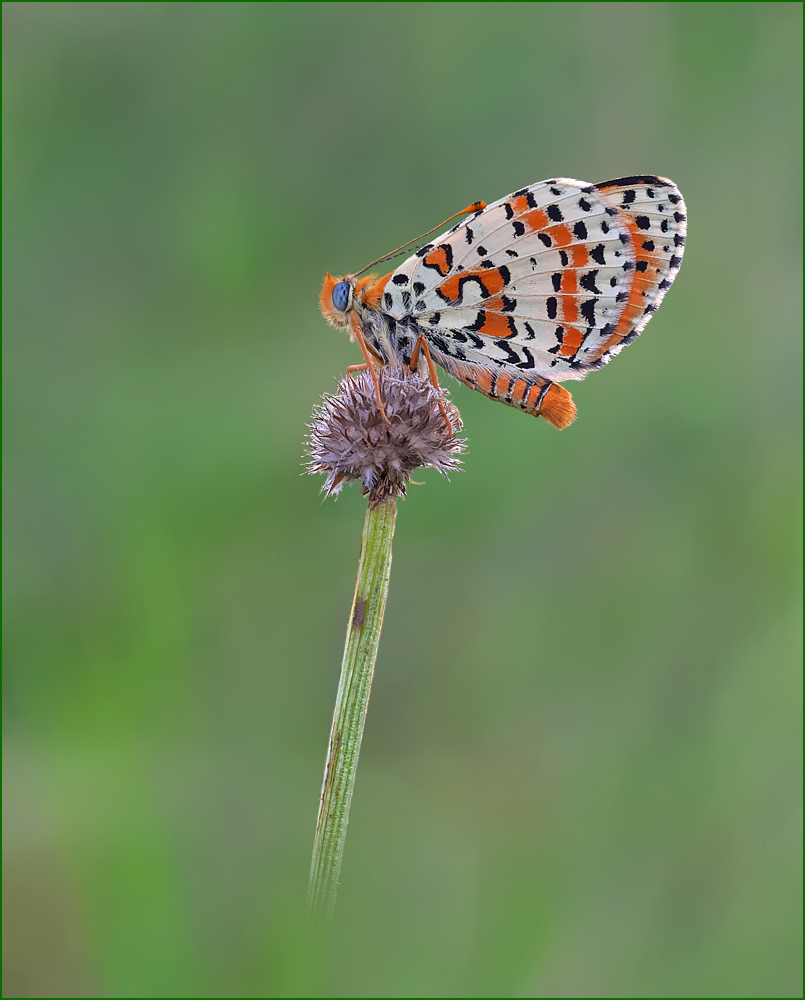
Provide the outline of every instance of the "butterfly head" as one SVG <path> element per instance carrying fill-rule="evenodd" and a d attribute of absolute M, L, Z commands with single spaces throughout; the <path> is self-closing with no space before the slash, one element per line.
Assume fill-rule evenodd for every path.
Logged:
<path fill-rule="evenodd" d="M 327 273 L 324 280 L 320 297 L 320 307 L 325 318 L 332 326 L 343 329 L 349 326 L 348 314 L 353 309 L 355 285 L 354 278 L 350 276 L 341 278 L 334 277 Z"/>

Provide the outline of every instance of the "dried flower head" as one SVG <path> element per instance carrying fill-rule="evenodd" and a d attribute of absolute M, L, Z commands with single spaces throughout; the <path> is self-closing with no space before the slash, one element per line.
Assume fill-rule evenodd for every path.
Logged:
<path fill-rule="evenodd" d="M 459 455 L 465 450 L 466 440 L 454 437 L 461 424 L 457 409 L 447 401 L 442 391 L 409 370 L 385 366 L 377 370 L 381 397 L 389 423 L 384 422 L 378 407 L 374 384 L 369 371 L 343 379 L 334 395 L 324 395 L 322 404 L 315 409 L 308 439 L 308 473 L 324 473 L 327 477 L 323 490 L 328 495 L 337 494 L 348 481 L 361 481 L 361 490 L 373 506 L 388 496 L 404 496 L 413 471 L 421 467 L 433 467 L 444 475 L 460 466 Z M 445 407 L 453 430 L 450 436 L 439 402 Z"/>

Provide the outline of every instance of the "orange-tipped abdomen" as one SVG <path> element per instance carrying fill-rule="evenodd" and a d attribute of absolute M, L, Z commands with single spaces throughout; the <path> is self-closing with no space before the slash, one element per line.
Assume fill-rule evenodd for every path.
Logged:
<path fill-rule="evenodd" d="M 558 429 L 563 429 L 571 424 L 575 419 L 577 410 L 570 393 L 559 384 L 552 383 L 545 395 L 537 413 Z"/>

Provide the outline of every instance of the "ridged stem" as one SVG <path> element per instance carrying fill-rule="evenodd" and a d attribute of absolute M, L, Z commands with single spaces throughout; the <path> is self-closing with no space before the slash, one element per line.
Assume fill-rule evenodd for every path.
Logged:
<path fill-rule="evenodd" d="M 347 631 L 341 674 L 334 713 L 321 796 L 308 889 L 307 916 L 316 922 L 327 922 L 332 918 L 343 855 L 349 814 L 387 595 L 396 515 L 396 498 L 391 497 L 368 507 L 364 524 L 357 579 Z"/>

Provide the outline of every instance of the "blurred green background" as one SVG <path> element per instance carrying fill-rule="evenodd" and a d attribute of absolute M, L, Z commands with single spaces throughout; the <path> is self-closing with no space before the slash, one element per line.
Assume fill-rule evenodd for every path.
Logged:
<path fill-rule="evenodd" d="M 5 3 L 5 997 L 798 997 L 800 992 L 799 671 L 801 4 L 788 3 Z M 365 739 L 331 951 L 312 950 L 300 923 L 322 770 L 365 504 L 355 490 L 322 504 L 317 480 L 299 476 L 303 433 L 313 405 L 359 355 L 317 312 L 322 273 L 352 271 L 476 199 L 493 200 L 527 183 L 562 174 L 594 182 L 632 173 L 663 173 L 680 185 L 689 206 L 689 246 L 679 280 L 644 336 L 612 365 L 573 389 L 580 419 L 564 433 L 452 384 L 471 444 L 464 470 L 448 484 L 431 472 L 400 508 L 388 612 Z"/>

